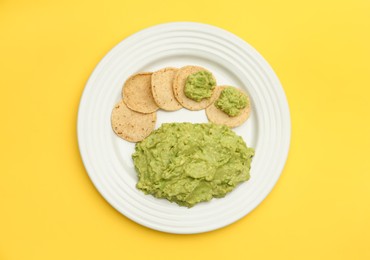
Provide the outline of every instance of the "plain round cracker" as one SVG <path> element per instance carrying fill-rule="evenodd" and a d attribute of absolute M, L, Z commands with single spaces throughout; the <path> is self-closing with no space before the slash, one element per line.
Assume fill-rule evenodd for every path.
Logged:
<path fill-rule="evenodd" d="M 137 112 L 132 110 L 121 100 L 120 102 L 116 104 L 112 111 L 111 118 L 111 122 L 113 131 L 120 137 L 130 142 L 137 142 L 142 140 L 150 134 L 154 130 L 156 121 L 156 113 L 148 113 L 146 114 Z"/>
<path fill-rule="evenodd" d="M 195 101 L 185 96 L 184 90 L 187 77 L 192 74 L 201 71 L 209 71 L 204 68 L 197 66 L 186 66 L 181 68 L 177 71 L 173 84 L 173 90 L 175 97 L 182 106 L 190 110 L 194 111 L 203 109 L 207 107 L 214 102 L 215 98 L 215 92 L 214 90 L 212 96 L 208 99 L 203 99 L 202 101 L 198 102 Z"/>
<path fill-rule="evenodd" d="M 177 100 L 174 96 L 173 89 L 173 81 L 175 76 L 178 69 L 172 67 L 168 67 L 157 71 L 152 74 L 151 81 L 151 88 L 154 100 L 159 107 L 160 108 L 167 111 L 174 111 L 178 110 L 182 108 L 182 106 Z"/>
<path fill-rule="evenodd" d="M 239 89 L 236 89 L 239 91 L 245 95 L 247 95 L 246 96 L 248 100 L 248 105 L 244 108 L 242 109 L 240 114 L 238 116 L 232 117 L 227 114 L 215 106 L 215 103 L 211 104 L 210 106 L 206 108 L 206 114 L 208 118 L 209 121 L 214 123 L 216 124 L 220 124 L 225 125 L 232 128 L 239 126 L 245 122 L 249 117 L 251 110 L 250 100 L 248 95 L 243 91 Z M 220 86 L 216 87 L 215 92 L 216 96 L 215 101 L 218 99 L 223 89 L 230 86 Z"/>
<path fill-rule="evenodd" d="M 151 80 L 152 72 L 144 72 L 142 73 L 138 73 L 131 76 L 127 79 L 123 86 L 122 93 L 123 100 L 130 109 L 142 113 L 152 113 L 159 109 L 157 105 L 154 100 L 151 89 Z"/>

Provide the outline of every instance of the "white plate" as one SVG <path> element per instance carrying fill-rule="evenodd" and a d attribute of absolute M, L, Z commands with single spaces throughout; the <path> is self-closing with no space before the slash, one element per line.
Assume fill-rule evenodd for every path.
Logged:
<path fill-rule="evenodd" d="M 278 179 L 285 163 L 289 148 L 291 128 L 289 110 L 285 95 L 278 79 L 270 66 L 257 51 L 241 39 L 227 31 L 208 25 L 196 23 L 169 23 L 147 28 L 125 39 L 110 51 L 95 68 L 87 83 L 80 102 L 78 118 L 78 138 L 81 155 L 87 171 L 93 183 L 105 199 L 122 214 L 136 222 L 153 229 L 173 233 L 200 233 L 220 228 L 232 223 L 249 213 L 268 195 Z M 111 128 L 110 117 L 113 106 L 120 100 L 122 85 L 131 74 L 141 71 L 153 71 L 168 66 L 180 67 L 185 65 L 200 65 L 213 72 L 219 85 L 232 85 L 242 88 L 248 92 L 251 98 L 253 112 L 248 122 L 235 129 L 235 133 L 242 136 L 248 145 L 255 148 L 255 155 L 253 159 L 250 180 L 240 185 L 224 198 L 198 204 L 190 209 L 144 194 L 135 188 L 137 177 L 131 157 L 135 145 L 116 137 Z M 195 112 L 182 109 L 175 112 L 158 111 L 157 128 L 164 122 L 208 122 L 204 110 Z"/>

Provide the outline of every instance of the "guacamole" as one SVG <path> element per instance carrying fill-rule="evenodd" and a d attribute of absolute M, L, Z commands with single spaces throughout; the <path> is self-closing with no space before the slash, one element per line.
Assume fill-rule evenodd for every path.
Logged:
<path fill-rule="evenodd" d="M 243 139 L 226 126 L 209 123 L 198 124 L 186 123 L 165 123 L 142 141 L 136 144 L 135 151 L 132 156 L 139 180 L 137 184 L 137 188 L 158 198 L 164 198 L 181 206 L 191 207 L 200 202 L 210 200 L 214 197 L 223 197 L 240 183 L 250 178 L 251 161 L 255 150 L 247 147 Z"/>
<path fill-rule="evenodd" d="M 216 107 L 224 112 L 230 116 L 234 117 L 239 115 L 242 109 L 246 107 L 248 104 L 248 100 L 245 94 L 244 94 L 235 88 L 233 87 L 225 87 L 227 88 L 223 89 L 221 93 L 219 98 L 214 103 Z"/>
<path fill-rule="evenodd" d="M 186 96 L 187 97 L 195 101 L 200 102 L 201 100 L 210 98 L 212 96 L 214 88 L 215 88 L 216 82 L 213 76 L 210 72 L 206 71 L 199 71 L 188 76 L 185 83 L 184 92 Z"/>

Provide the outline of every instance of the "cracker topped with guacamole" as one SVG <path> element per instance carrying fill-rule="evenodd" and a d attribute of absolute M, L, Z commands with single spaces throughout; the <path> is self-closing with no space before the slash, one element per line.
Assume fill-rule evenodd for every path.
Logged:
<path fill-rule="evenodd" d="M 248 148 L 243 139 L 226 126 L 209 123 L 198 124 L 184 123 L 166 123 L 154 131 L 142 141 L 136 144 L 135 151 L 132 156 L 139 180 L 137 184 L 137 188 L 158 198 L 163 198 L 182 206 L 191 207 L 200 202 L 208 201 L 214 198 L 221 198 L 234 189 L 242 182 L 247 181 L 250 177 L 251 160 L 254 155 L 254 149 Z"/>
<path fill-rule="evenodd" d="M 207 107 L 214 102 L 215 96 L 214 89 L 216 85 L 216 81 L 213 75 L 209 71 L 204 68 L 197 66 L 185 66 L 178 70 L 173 82 L 173 88 L 174 96 L 182 106 L 190 110 L 194 111 L 203 109 Z"/>
<path fill-rule="evenodd" d="M 243 91 L 239 89 L 233 87 L 227 86 L 218 86 L 215 91 L 216 99 L 213 104 L 206 108 L 206 114 L 209 121 L 214 123 L 219 124 L 225 125 L 232 128 L 242 125 L 249 117 L 251 110 L 250 100 L 248 95 Z"/>
<path fill-rule="evenodd" d="M 223 88 L 219 97 L 215 102 L 215 106 L 230 116 L 233 117 L 240 115 L 242 109 L 249 105 L 249 101 L 246 95 L 237 89 L 229 86 L 230 87 L 225 87 Z"/>
<path fill-rule="evenodd" d="M 212 96 L 214 88 L 215 88 L 216 84 L 216 82 L 212 74 L 208 71 L 203 70 L 205 71 L 199 71 L 195 73 L 189 75 L 186 80 L 185 85 L 184 92 L 187 97 L 198 102 L 202 101 L 204 99 L 208 99 Z"/>

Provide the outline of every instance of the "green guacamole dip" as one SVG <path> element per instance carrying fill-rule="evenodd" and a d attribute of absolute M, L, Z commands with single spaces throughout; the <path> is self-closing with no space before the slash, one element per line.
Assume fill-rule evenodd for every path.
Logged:
<path fill-rule="evenodd" d="M 227 87 L 221 91 L 220 97 L 216 100 L 215 105 L 216 107 L 226 113 L 230 116 L 235 117 L 233 116 L 238 116 L 243 108 L 245 108 L 248 104 L 248 100 L 246 96 L 235 88 L 233 87 Z"/>
<path fill-rule="evenodd" d="M 185 95 L 189 98 L 198 102 L 202 101 L 201 100 L 210 98 L 212 96 L 214 88 L 215 88 L 216 82 L 213 76 L 210 72 L 206 71 L 199 71 L 188 76 L 186 80 L 184 91 Z"/>
<path fill-rule="evenodd" d="M 139 178 L 137 188 L 158 198 L 163 198 L 183 206 L 191 207 L 200 202 L 210 200 L 214 197 L 223 197 L 240 183 L 250 178 L 251 161 L 255 150 L 247 147 L 243 139 L 226 126 L 209 123 L 200 124 L 182 123 L 166 123 L 142 141 L 136 144 L 135 151 L 132 156 Z"/>

